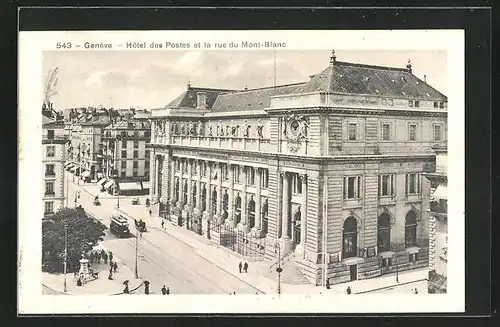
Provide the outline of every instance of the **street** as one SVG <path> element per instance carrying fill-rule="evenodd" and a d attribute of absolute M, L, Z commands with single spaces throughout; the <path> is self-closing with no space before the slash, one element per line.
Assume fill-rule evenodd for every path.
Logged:
<path fill-rule="evenodd" d="M 150 294 L 158 294 L 164 284 L 170 288 L 172 294 L 228 294 L 234 292 L 238 294 L 254 294 L 258 291 L 253 287 L 228 273 L 197 254 L 193 248 L 160 230 L 149 228 L 147 232 L 143 233 L 138 242 L 138 276 L 150 282 Z M 101 206 L 93 206 L 94 197 L 78 186 L 72 183 L 72 175 L 67 174 L 69 179 L 68 184 L 69 207 L 74 207 L 75 192 L 80 189 L 80 197 L 77 201 L 76 205 L 82 205 L 89 214 L 109 227 L 110 218 L 116 211 L 117 199 L 106 199 L 100 198 Z M 119 259 L 120 264 L 124 264 L 133 271 L 135 267 L 135 237 L 120 239 L 106 230 L 105 240 L 102 244 L 108 251 L 112 251 Z M 133 220 L 130 225 L 130 232 L 135 233 Z M 120 197 L 120 201 L 130 201 L 130 197 Z"/>

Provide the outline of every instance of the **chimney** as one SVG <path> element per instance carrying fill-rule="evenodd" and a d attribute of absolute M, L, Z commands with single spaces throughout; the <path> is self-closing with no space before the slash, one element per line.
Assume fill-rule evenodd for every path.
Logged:
<path fill-rule="evenodd" d="M 207 107 L 207 97 L 205 93 L 199 92 L 197 94 L 197 99 L 196 108 L 199 109 L 206 109 Z"/>
<path fill-rule="evenodd" d="M 335 50 L 332 50 L 332 53 L 330 57 L 330 64 L 332 65 L 336 63 L 336 59 Z"/>
<path fill-rule="evenodd" d="M 412 68 L 411 61 L 412 60 L 408 59 L 408 63 L 407 63 L 406 67 L 409 73 L 412 74 Z"/>
<path fill-rule="evenodd" d="M 189 90 L 191 86 L 190 81 L 188 81 L 187 86 L 188 91 Z"/>
<path fill-rule="evenodd" d="M 424 75 L 424 83 L 426 83 L 426 75 Z"/>
<path fill-rule="evenodd" d="M 246 85 L 245 84 L 244 90 L 248 90 L 248 86 Z"/>

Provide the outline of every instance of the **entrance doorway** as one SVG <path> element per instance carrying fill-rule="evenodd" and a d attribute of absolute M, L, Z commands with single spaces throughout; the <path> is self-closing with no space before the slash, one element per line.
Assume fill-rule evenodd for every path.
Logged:
<path fill-rule="evenodd" d="M 357 265 L 352 265 L 348 266 L 350 267 L 350 281 L 354 281 L 357 280 Z"/>

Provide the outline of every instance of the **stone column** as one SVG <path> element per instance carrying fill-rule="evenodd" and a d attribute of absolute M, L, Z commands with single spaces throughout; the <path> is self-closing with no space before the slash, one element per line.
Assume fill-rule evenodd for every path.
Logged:
<path fill-rule="evenodd" d="M 180 168 L 179 187 L 179 198 L 177 202 L 177 207 L 181 209 L 182 209 L 183 205 L 184 205 L 183 200 L 183 193 L 184 185 L 183 181 L 184 165 L 184 159 L 179 158 L 178 160 L 180 161 Z"/>
<path fill-rule="evenodd" d="M 202 198 L 201 181 L 201 162 L 202 161 L 198 160 L 194 163 L 197 165 L 197 176 L 196 183 L 197 181 L 196 188 L 196 198 L 195 209 L 195 213 L 198 217 L 202 215 L 202 209 L 201 211 L 202 205 L 201 206 L 202 200 L 201 202 Z"/>
<path fill-rule="evenodd" d="M 228 216 L 227 221 L 230 226 L 235 227 L 235 223 L 233 215 L 233 210 L 234 198 L 233 200 L 234 194 L 234 176 L 233 165 L 230 164 L 226 167 L 228 167 L 229 184 L 228 195 Z"/>
<path fill-rule="evenodd" d="M 159 199 L 158 198 L 158 192 L 159 174 L 159 157 L 157 156 L 156 155 L 154 159 L 155 161 L 155 169 L 154 173 L 155 175 L 154 179 L 155 183 L 154 188 L 154 192 L 153 203 L 157 203 Z"/>
<path fill-rule="evenodd" d="M 256 175 L 256 184 L 255 207 L 255 225 L 252 230 L 252 236 L 256 237 L 257 238 L 261 238 L 262 236 L 262 228 L 261 201 L 261 174 L 262 170 L 261 168 L 257 168 Z"/>
<path fill-rule="evenodd" d="M 289 179 L 289 174 L 285 172 L 282 172 L 281 175 L 283 179 L 282 203 L 282 232 L 281 239 L 283 254 L 290 252 L 292 248 L 292 240 L 288 234 L 289 218 L 289 204 L 290 200 L 289 187 L 290 184 Z"/>
<path fill-rule="evenodd" d="M 217 171 L 217 192 L 216 215 L 219 224 L 222 223 L 222 163 L 216 163 Z"/>
<path fill-rule="evenodd" d="M 193 166 L 192 159 L 188 159 L 188 176 L 187 181 L 188 191 L 187 198 L 187 202 L 185 205 L 185 209 L 189 212 L 193 211 L 192 210 L 193 205 L 192 200 L 192 168 Z"/>
<path fill-rule="evenodd" d="M 301 213 L 301 224 L 300 243 L 296 246 L 296 250 L 297 256 L 301 258 L 305 258 L 306 235 L 307 231 L 307 184 L 308 180 L 307 178 L 307 174 L 301 174 L 300 176 L 302 184 L 302 197 L 300 209 Z"/>
<path fill-rule="evenodd" d="M 244 166 L 242 171 L 243 171 L 241 176 L 242 180 L 241 209 L 241 222 L 239 227 L 243 232 L 248 233 L 249 229 L 247 211 L 248 213 L 247 194 L 246 190 L 247 184 L 247 168 L 248 167 Z"/>
<path fill-rule="evenodd" d="M 172 208 L 175 204 L 175 173 L 176 159 L 177 158 L 173 157 L 171 159 L 171 168 L 170 187 L 170 205 Z"/>

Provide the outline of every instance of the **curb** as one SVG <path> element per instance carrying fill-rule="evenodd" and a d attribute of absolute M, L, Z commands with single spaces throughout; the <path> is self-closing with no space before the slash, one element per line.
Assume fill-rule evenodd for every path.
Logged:
<path fill-rule="evenodd" d="M 50 287 L 43 283 L 42 282 L 42 286 L 43 286 L 50 290 L 60 294 L 61 295 L 69 295 L 78 296 L 78 294 L 77 294 L 56 290 Z M 140 288 L 143 284 L 143 283 L 142 279 L 138 286 L 128 292 L 133 292 Z M 124 294 L 123 291 L 118 293 L 104 294 L 102 295 L 119 295 Z M 100 294 L 96 294 L 94 295 L 98 295 Z M 83 293 L 82 295 L 84 295 Z"/>
<path fill-rule="evenodd" d="M 368 293 L 376 291 L 390 288 L 414 283 L 429 280 L 425 278 L 424 279 L 420 279 L 402 283 L 394 284 L 369 290 L 353 293 L 354 294 L 359 294 Z"/>
<path fill-rule="evenodd" d="M 50 287 L 43 283 L 42 282 L 42 286 L 43 286 L 50 290 L 60 294 L 61 295 L 74 295 L 74 294 L 67 292 L 56 290 Z"/>
<path fill-rule="evenodd" d="M 139 285 L 131 290 L 129 290 L 129 293 L 131 293 L 139 289 L 143 284 L 143 282 L 141 278 L 141 283 L 139 283 Z M 118 293 L 108 294 L 112 296 L 126 294 L 123 291 Z"/>

